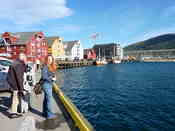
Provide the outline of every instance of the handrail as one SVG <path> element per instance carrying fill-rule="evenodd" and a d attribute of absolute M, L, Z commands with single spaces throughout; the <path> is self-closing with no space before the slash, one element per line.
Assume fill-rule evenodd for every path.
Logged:
<path fill-rule="evenodd" d="M 54 90 L 56 94 L 57 94 L 61 101 L 64 105 L 66 109 L 74 121 L 75 122 L 75 126 L 79 128 L 80 130 L 81 131 L 94 131 L 93 127 L 92 126 L 85 118 L 78 109 L 71 101 L 61 90 L 55 82 L 53 88 L 54 86 Z"/>

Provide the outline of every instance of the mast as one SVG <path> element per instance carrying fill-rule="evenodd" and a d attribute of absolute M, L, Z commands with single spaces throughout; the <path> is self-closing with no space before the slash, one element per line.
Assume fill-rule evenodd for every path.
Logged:
<path fill-rule="evenodd" d="M 114 49 L 113 60 L 115 57 L 115 45 L 113 49 Z"/>
<path fill-rule="evenodd" d="M 99 50 L 99 59 L 101 57 L 100 54 L 100 47 Z"/>

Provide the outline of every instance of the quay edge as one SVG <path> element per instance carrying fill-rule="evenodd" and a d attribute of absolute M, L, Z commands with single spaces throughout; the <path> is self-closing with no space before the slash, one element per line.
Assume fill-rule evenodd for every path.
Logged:
<path fill-rule="evenodd" d="M 88 121 L 81 113 L 76 106 L 72 103 L 70 99 L 65 95 L 64 94 L 55 82 L 54 85 L 54 91 L 57 95 L 61 101 L 64 106 L 66 110 L 69 114 L 73 120 L 74 122 L 74 126 L 80 130 L 81 131 L 95 131 L 93 127 Z"/>

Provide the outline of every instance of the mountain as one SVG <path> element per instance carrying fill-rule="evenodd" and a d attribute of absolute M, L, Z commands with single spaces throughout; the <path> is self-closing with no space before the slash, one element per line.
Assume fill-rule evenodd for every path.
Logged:
<path fill-rule="evenodd" d="M 153 50 L 168 49 L 175 49 L 175 32 L 173 35 L 173 33 L 171 34 L 166 34 L 155 37 L 147 40 L 135 43 L 125 47 L 124 50 L 126 51 L 141 50 Z"/>

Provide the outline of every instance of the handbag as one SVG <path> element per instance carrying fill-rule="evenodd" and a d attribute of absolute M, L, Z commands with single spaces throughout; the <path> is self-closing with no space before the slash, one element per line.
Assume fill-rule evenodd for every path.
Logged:
<path fill-rule="evenodd" d="M 33 87 L 35 88 L 33 89 L 35 94 L 37 95 L 42 94 L 42 86 L 44 81 L 42 80 L 44 79 L 40 79 L 38 83 L 35 83 L 37 84 Z"/>

